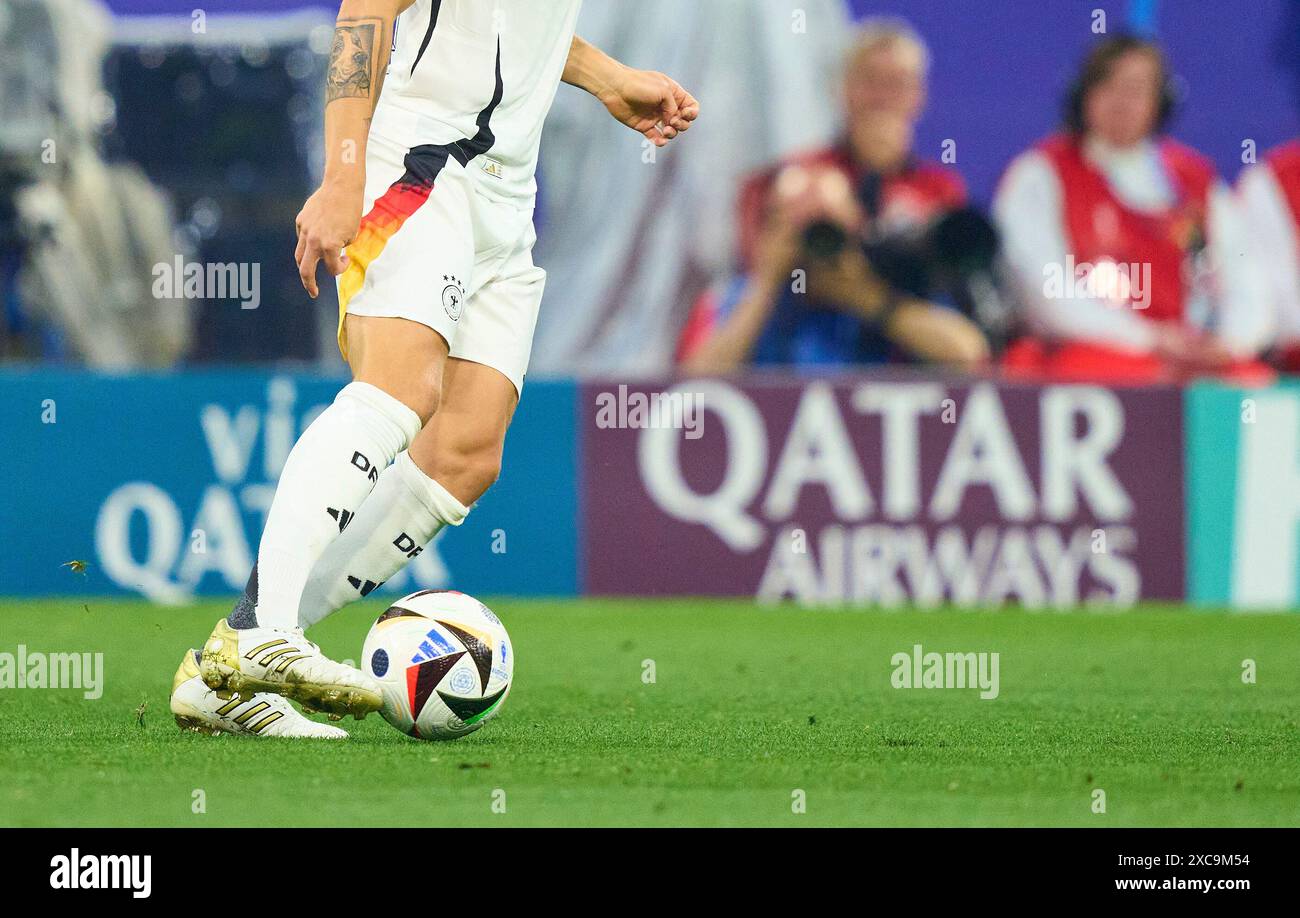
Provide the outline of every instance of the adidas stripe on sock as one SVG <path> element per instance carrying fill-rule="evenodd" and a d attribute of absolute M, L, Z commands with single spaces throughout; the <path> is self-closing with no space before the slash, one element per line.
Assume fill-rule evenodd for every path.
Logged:
<path fill-rule="evenodd" d="M 258 550 L 256 564 L 245 595 L 230 617 L 231 626 L 291 628 L 297 624 L 298 609 L 310 572 L 327 547 L 351 524 L 358 510 L 395 457 L 407 448 L 421 427 L 418 414 L 377 387 L 355 381 L 343 389 L 332 404 L 305 430 L 285 463 Z"/>
<path fill-rule="evenodd" d="M 445 525 L 459 526 L 470 511 L 437 482 L 427 476 L 404 451 L 380 477 L 379 482 L 341 536 L 326 549 L 312 571 L 305 588 L 299 612 L 299 624 L 306 628 L 361 596 L 365 596 L 403 568 L 427 546 Z"/>

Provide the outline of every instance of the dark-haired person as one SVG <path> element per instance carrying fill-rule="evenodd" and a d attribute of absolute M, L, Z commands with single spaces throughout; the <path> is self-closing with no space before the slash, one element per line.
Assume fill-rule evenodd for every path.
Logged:
<path fill-rule="evenodd" d="M 1089 54 L 1067 105 L 1067 128 L 1014 160 L 1000 183 L 994 207 L 1008 261 L 1020 281 L 1028 307 L 1027 324 L 1034 336 L 1013 344 L 1004 361 L 1007 368 L 1063 378 L 1146 381 L 1208 373 L 1253 375 L 1256 355 L 1270 344 L 1274 322 L 1246 257 L 1245 229 L 1233 196 L 1205 156 L 1163 135 L 1174 105 L 1170 76 L 1161 49 L 1144 39 L 1124 36 L 1106 39 Z"/>
<path fill-rule="evenodd" d="M 846 129 L 843 140 L 831 148 L 802 154 L 759 174 L 746 183 L 740 194 L 738 273 L 722 289 L 701 299 L 682 336 L 677 359 L 688 373 L 727 373 L 749 366 L 781 366 L 814 370 L 911 361 L 966 368 L 986 362 L 989 348 L 981 330 L 961 313 L 884 282 L 868 262 L 860 243 L 912 237 L 942 215 L 962 207 L 967 202 L 964 181 L 953 169 L 921 159 L 912 151 L 915 127 L 925 103 L 929 53 L 919 36 L 903 22 L 885 19 L 864 23 L 847 58 L 843 88 Z M 805 232 L 814 224 L 835 224 L 848 242 L 836 258 L 816 257 L 802 244 Z"/>
<path fill-rule="evenodd" d="M 1267 152 L 1258 164 L 1244 170 L 1238 182 L 1238 193 L 1250 236 L 1250 253 L 1255 259 L 1255 269 L 1264 287 L 1264 293 L 1278 320 L 1276 364 L 1289 373 L 1300 373 L 1300 139 L 1296 139 Z"/>

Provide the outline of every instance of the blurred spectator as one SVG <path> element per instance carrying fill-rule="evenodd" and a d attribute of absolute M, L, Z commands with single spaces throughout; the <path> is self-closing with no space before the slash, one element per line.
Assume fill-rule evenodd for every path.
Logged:
<path fill-rule="evenodd" d="M 929 301 L 922 287 L 891 276 L 887 281 L 869 253 L 903 239 L 917 242 L 941 215 L 960 209 L 967 200 L 963 181 L 952 169 L 921 161 L 913 152 L 914 130 L 925 104 L 929 56 L 926 46 L 910 27 L 897 21 L 878 20 L 865 23 L 848 58 L 843 81 L 844 137 L 832 147 L 794 158 L 749 180 L 740 194 L 740 275 L 698 304 L 684 332 L 678 357 L 688 372 L 726 373 L 748 365 L 845 366 L 916 360 L 959 366 L 978 365 L 987 359 L 988 346 L 977 326 L 956 311 Z"/>
<path fill-rule="evenodd" d="M 188 346 L 191 332 L 191 304 L 176 297 L 151 295 L 154 265 L 171 263 L 175 254 L 168 203 L 137 167 L 106 163 L 98 146 L 102 130 L 113 117 L 112 101 L 103 88 L 102 68 L 111 30 L 110 14 L 97 0 L 6 0 L 0 7 L 0 190 L 0 294 L 4 299 L 0 322 L 0 355 L 11 358 L 73 359 L 95 367 L 166 366 L 181 358 Z"/>
<path fill-rule="evenodd" d="M 1239 181 L 1239 194 L 1250 235 L 1249 250 L 1256 260 L 1255 269 L 1263 284 L 1267 301 L 1278 320 L 1278 365 L 1288 372 L 1300 372 L 1300 138 L 1268 152 L 1259 164 L 1246 168 Z"/>
<path fill-rule="evenodd" d="M 1009 369 L 1069 378 L 1146 381 L 1202 373 L 1252 374 L 1258 366 L 1251 360 L 1271 343 L 1274 317 L 1245 256 L 1247 234 L 1232 195 L 1203 155 L 1162 135 L 1173 113 L 1175 96 L 1163 54 L 1155 44 L 1132 36 L 1105 39 L 1088 55 L 1067 104 L 1066 129 L 1013 161 L 999 188 L 993 209 L 1004 236 L 1006 256 L 1022 284 L 1030 330 L 1039 337 L 1021 340 L 1008 351 L 1004 363 Z"/>

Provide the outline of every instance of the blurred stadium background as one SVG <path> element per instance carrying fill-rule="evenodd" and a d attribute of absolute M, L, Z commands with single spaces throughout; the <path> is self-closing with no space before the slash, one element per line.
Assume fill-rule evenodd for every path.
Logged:
<path fill-rule="evenodd" d="M 1002 0 L 968 5 L 941 0 L 587 0 L 579 32 L 624 61 L 670 72 L 702 99 L 706 115 L 686 141 L 655 157 L 575 90 L 562 89 L 543 144 L 538 260 L 550 274 L 530 383 L 508 445 L 504 476 L 462 530 L 422 555 L 389 592 L 446 585 L 489 595 L 726 595 L 820 603 L 1065 606 L 1166 601 L 1246 608 L 1293 608 L 1300 590 L 1300 393 L 1286 376 L 1293 359 L 1285 277 L 1251 289 L 1252 307 L 1267 319 L 1246 352 L 1201 373 L 1143 364 L 1130 374 L 1007 370 L 1008 345 L 1034 324 L 1005 264 L 991 270 L 991 312 L 954 300 L 987 342 L 988 353 L 923 364 L 888 347 L 860 361 L 780 361 L 715 378 L 687 352 L 745 259 L 745 223 L 736 206 L 748 178 L 801 151 L 833 144 L 844 127 L 838 85 L 857 19 L 901 15 L 929 46 L 929 91 L 911 149 L 959 175 L 977 212 L 993 213 L 999 180 L 1014 158 L 1060 127 L 1063 100 L 1091 46 L 1122 29 L 1156 39 L 1168 55 L 1178 100 L 1170 135 L 1203 154 L 1231 186 L 1300 132 L 1300 1 Z M 0 4 L 0 425 L 21 479 L 4 500 L 1 596 L 138 595 L 162 603 L 242 589 L 280 466 L 297 435 L 341 384 L 332 288 L 313 304 L 301 290 L 292 260 L 294 215 L 318 179 L 324 64 L 335 12 L 328 3 L 280 0 L 32 0 Z M 609 421 L 597 408 L 667 391 L 702 399 L 704 436 Z M 159 268 L 191 263 L 255 268 L 257 298 L 203 297 L 158 282 Z M 1286 271 L 1260 245 L 1226 254 L 1247 279 Z M 1207 335 L 1233 324 L 1214 304 L 1186 321 Z M 1255 226 L 1237 191 L 1245 239 Z"/>

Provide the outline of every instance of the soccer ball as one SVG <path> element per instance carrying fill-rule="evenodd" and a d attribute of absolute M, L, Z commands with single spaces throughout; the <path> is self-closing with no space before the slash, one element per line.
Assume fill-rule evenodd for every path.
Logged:
<path fill-rule="evenodd" d="M 417 739 L 454 739 L 474 731 L 498 713 L 510 689 L 515 655 L 504 626 L 492 611 L 469 595 L 454 591 L 426 590 L 411 594 L 395 602 L 377 619 L 366 638 L 362 653 L 362 669 L 379 681 L 383 689 L 382 717 L 398 730 Z"/>

